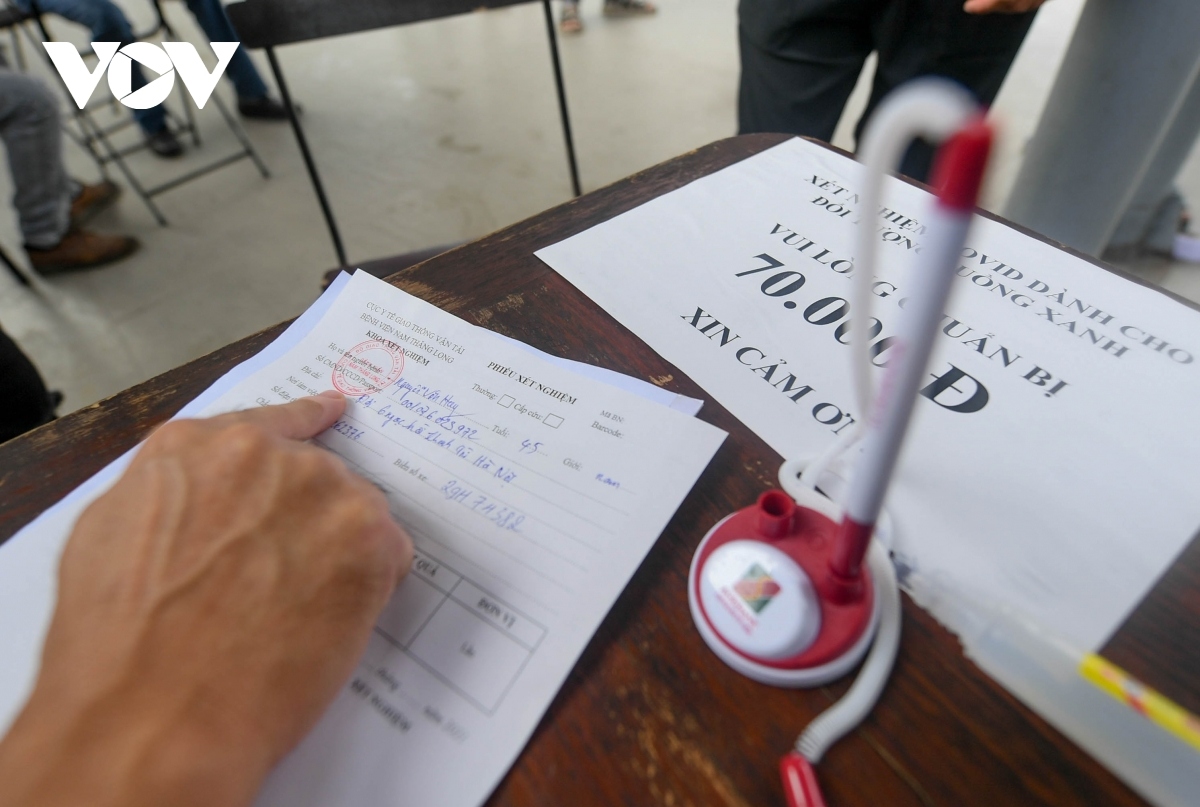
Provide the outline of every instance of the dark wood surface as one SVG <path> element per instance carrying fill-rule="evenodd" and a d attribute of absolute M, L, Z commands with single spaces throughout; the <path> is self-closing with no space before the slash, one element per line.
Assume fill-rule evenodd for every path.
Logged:
<path fill-rule="evenodd" d="M 534 251 L 781 141 L 782 136 L 758 135 L 722 140 L 403 271 L 392 283 L 466 319 L 559 355 L 611 368 L 707 401 L 700 416 L 731 434 L 600 628 L 513 769 L 488 803 L 495 805 L 778 805 L 783 803 L 776 765 L 804 725 L 845 689 L 847 682 L 813 691 L 784 691 L 758 685 L 729 670 L 707 650 L 692 625 L 686 602 L 687 567 L 699 536 L 728 511 L 748 504 L 773 481 L 780 457 L 678 371 L 533 256 Z M 830 805 L 1131 805 L 1143 803 L 1116 778 L 966 661 L 955 639 L 906 598 L 901 649 L 895 672 L 877 708 L 861 728 L 835 746 L 818 768 Z M 0 539 L 5 538 L 156 426 L 236 362 L 253 354 L 278 333 L 279 327 L 255 335 L 0 447 Z M 1191 709 L 1200 711 L 1200 541 L 1194 542 L 1107 646 L 1105 654 Z"/>

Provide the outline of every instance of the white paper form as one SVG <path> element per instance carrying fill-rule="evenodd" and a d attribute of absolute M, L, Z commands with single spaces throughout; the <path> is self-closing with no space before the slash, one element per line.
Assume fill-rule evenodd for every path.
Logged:
<path fill-rule="evenodd" d="M 417 563 L 384 613 L 357 673 L 310 737 L 271 777 L 259 805 L 481 804 L 510 766 L 589 639 L 724 437 L 723 432 L 691 417 L 552 364 L 359 272 L 315 329 L 285 357 L 249 378 L 209 408 L 209 413 L 279 402 L 334 386 L 354 396 L 343 419 L 317 439 L 386 491 L 395 516 L 412 532 L 417 549 Z"/>
<path fill-rule="evenodd" d="M 605 368 L 557 357 L 499 333 L 491 333 L 497 338 L 503 339 L 516 347 L 540 357 L 553 364 L 573 371 L 610 385 L 626 390 L 647 399 L 689 415 L 696 415 L 702 407 L 703 401 L 674 393 L 645 381 Z"/>
<path fill-rule="evenodd" d="M 419 549 L 413 573 L 390 604 L 359 672 L 311 738 L 277 772 L 262 799 L 263 804 L 392 803 L 476 804 L 482 801 L 503 775 L 601 619 L 723 437 L 720 431 L 665 408 L 671 405 L 696 411 L 699 403 L 626 377 L 626 393 L 577 376 L 584 366 L 554 358 L 556 369 L 524 377 L 511 402 L 498 398 L 495 406 L 522 425 L 569 435 L 567 407 L 603 398 L 611 404 L 599 417 L 622 436 L 587 427 L 624 447 L 636 440 L 636 464 L 647 462 L 641 451 L 666 448 L 650 465 L 674 476 L 668 486 L 653 488 L 655 503 L 624 506 L 625 515 L 603 513 L 603 497 L 641 501 L 633 492 L 644 472 L 617 474 L 631 460 L 624 455 L 604 473 L 590 467 L 603 451 L 581 454 L 563 472 L 599 474 L 601 521 L 621 523 L 616 540 L 606 533 L 600 561 L 591 564 L 588 584 L 572 590 L 583 599 L 543 614 L 538 603 L 563 596 L 558 588 L 536 590 L 543 581 L 530 570 L 532 596 L 508 591 L 513 584 L 494 568 L 479 569 L 456 551 L 423 548 L 424 535 L 450 529 L 436 518 L 438 493 L 425 527 L 414 529 Z M 56 559 L 78 512 L 116 477 L 129 455 L 114 463 L 0 547 L 0 729 L 13 719 L 32 683 L 41 641 L 53 606 Z M 304 393 L 287 379 L 311 364 L 301 359 L 330 335 L 323 317 L 350 281 L 344 274 L 314 306 L 265 351 L 234 369 L 179 414 L 193 417 Z M 511 367 L 541 367 L 542 362 L 486 330 L 470 326 L 366 276 L 352 284 L 374 302 L 397 297 L 403 305 L 387 309 L 394 315 L 411 307 L 467 335 L 458 347 L 492 345 L 499 351 L 521 351 Z M 457 489 L 440 504 L 468 516 L 469 527 L 458 539 L 495 534 L 503 541 L 525 542 L 527 512 L 499 511 L 492 500 L 475 502 Z M 438 471 L 435 464 L 365 470 L 376 456 L 369 452 L 358 467 L 382 485 L 395 475 L 421 490 Z M 578 404 L 563 403 L 563 424 L 521 402 L 531 389 L 543 397 L 550 382 L 559 383 Z M 459 358 L 427 334 L 409 344 L 408 379 L 423 365 L 413 344 Z M 537 463 L 552 463 L 543 444 L 520 459 L 533 475 Z M 330 388 L 333 368 L 323 364 L 325 377 L 302 376 L 313 391 Z M 503 487 L 521 483 L 503 471 L 486 482 Z M 319 324 L 311 344 L 295 349 L 300 340 Z M 641 441 L 646 423 L 664 432 Z M 587 442 L 564 436 L 557 445 L 586 446 Z M 447 641 L 456 628 L 470 646 Z M 267 365 L 275 366 L 248 383 L 237 384 Z M 444 452 L 447 446 L 436 439 L 429 444 Z M 482 467 L 470 462 L 460 476 Z M 350 383 L 348 365 L 340 383 Z M 452 463 L 450 453 L 434 462 Z M 559 558 L 548 554 L 551 571 Z M 514 551 L 513 565 L 526 556 Z M 349 417 L 338 426 L 348 432 Z M 361 451 L 370 440 L 355 441 Z"/>
<path fill-rule="evenodd" d="M 44 636 L 48 628 L 55 602 L 58 560 L 76 520 L 86 506 L 115 482 L 134 454 L 136 447 L 116 459 L 0 546 L 0 737 L 4 734 L 26 700 L 35 680 Z M 349 280 L 349 275 L 339 275 L 319 299 L 264 350 L 233 368 L 177 414 L 176 418 L 193 417 L 218 396 L 257 369 L 278 358 L 317 324 Z"/>
<path fill-rule="evenodd" d="M 1199 528 L 1200 436 L 1192 415 L 1200 393 L 1200 313 L 993 221 L 975 219 L 909 438 L 887 505 L 895 519 L 900 559 L 929 579 L 944 578 L 988 601 L 1007 604 L 1077 645 L 1094 649 L 1102 644 Z M 883 210 L 866 213 L 858 205 L 859 164 L 820 146 L 793 139 L 539 252 L 540 257 L 708 391 L 785 457 L 818 452 L 855 418 L 846 322 L 857 228 L 868 225 L 880 235 L 871 339 L 882 363 L 913 273 L 918 271 L 928 193 L 893 179 L 886 184 Z"/>

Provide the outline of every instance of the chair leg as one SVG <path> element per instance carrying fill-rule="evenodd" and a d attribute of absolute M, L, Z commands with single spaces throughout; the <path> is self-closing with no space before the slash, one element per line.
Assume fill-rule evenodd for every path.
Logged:
<path fill-rule="evenodd" d="M 197 148 L 201 146 L 201 138 L 195 114 L 185 97 L 182 104 L 186 121 L 184 129 L 191 133 L 193 144 Z M 157 17 L 156 33 L 163 30 L 171 40 L 181 41 L 181 39 L 164 16 L 161 5 L 157 0 L 153 0 L 152 5 Z"/>
<path fill-rule="evenodd" d="M 86 135 L 78 133 L 64 122 L 62 128 L 67 137 L 81 149 L 86 152 L 93 161 L 103 180 L 107 181 L 111 181 L 111 175 L 107 165 L 97 152 L 92 142 Z"/>
<path fill-rule="evenodd" d="M 552 63 L 555 77 L 558 102 L 572 187 L 575 197 L 582 195 L 576 156 L 559 53 L 556 29 L 549 0 L 542 0 L 550 47 Z"/>
<path fill-rule="evenodd" d="M 32 282 L 20 268 L 18 265 L 2 247 L 0 247 L 0 263 L 3 263 L 19 284 L 27 288 L 33 286 Z"/>
<path fill-rule="evenodd" d="M 212 99 L 220 113 L 235 136 L 241 144 L 245 153 L 255 164 L 264 180 L 270 177 L 270 172 L 262 160 L 240 124 L 232 114 L 218 94 L 214 92 Z"/>
<path fill-rule="evenodd" d="M 220 113 L 241 145 L 241 151 L 221 158 L 176 178 L 151 188 L 145 188 L 124 160 L 124 153 L 112 144 L 105 129 L 92 116 L 90 110 L 80 110 L 71 105 L 79 135 L 64 125 L 67 135 L 87 151 L 105 178 L 109 178 L 108 164 L 113 163 L 159 224 L 166 227 L 168 221 L 153 200 L 154 196 L 197 178 L 246 157 L 250 158 L 264 178 L 271 176 L 268 169 L 240 125 L 217 94 L 212 97 Z M 201 146 L 200 132 L 196 116 L 184 92 L 180 89 L 184 120 L 180 129 L 190 131 L 195 146 Z M 163 32 L 173 39 L 180 39 L 163 14 L 159 0 L 151 0 L 157 16 L 156 28 L 150 33 Z M 53 41 L 35 5 L 33 18 L 44 41 Z M 26 28 L 26 34 L 37 50 L 41 50 L 40 43 Z M 169 108 L 166 113 L 172 121 L 179 123 L 179 118 Z M 335 242 L 340 254 L 340 238 Z M 322 194 L 323 208 L 329 213 Z M 302 134 L 296 127 L 297 136 L 302 139 Z M 306 158 L 310 157 L 302 141 Z"/>
<path fill-rule="evenodd" d="M 17 29 L 21 23 L 16 23 L 10 30 L 15 61 L 20 72 L 26 72 L 27 66 Z"/>
<path fill-rule="evenodd" d="M 147 191 L 128 166 L 118 150 L 109 141 L 102 127 L 94 121 L 85 110 L 76 110 L 76 119 L 87 140 L 101 145 L 103 153 L 101 159 L 105 162 L 114 163 L 119 171 L 142 201 L 160 226 L 167 226 L 169 222 L 155 203 Z"/>
<path fill-rule="evenodd" d="M 92 120 L 89 112 L 77 108 L 69 103 L 84 142 L 93 159 L 101 166 L 102 173 L 107 177 L 104 165 L 109 162 L 115 163 L 118 169 L 149 210 L 159 225 L 165 226 L 169 223 L 129 168 L 120 154 L 110 143 L 101 126 Z M 34 21 L 44 42 L 54 41 L 35 5 Z M 59 75 L 48 55 L 38 42 L 38 48 L 44 53 L 47 64 L 55 75 Z M 94 147 L 97 142 L 102 147 L 99 154 Z M 66 91 L 65 83 L 60 75 L 59 80 Z"/>
<path fill-rule="evenodd" d="M 181 88 L 181 99 L 186 121 L 186 130 L 190 132 L 193 146 L 197 148 L 201 147 L 201 137 L 195 112 L 185 94 Z M 168 30 L 169 34 L 174 37 L 174 34 Z M 180 86 L 183 82 L 177 82 Z"/>
<path fill-rule="evenodd" d="M 265 51 L 284 105 L 287 111 L 291 125 L 328 227 L 336 256 L 340 266 L 348 266 L 343 245 L 338 229 L 315 164 L 296 114 L 287 85 L 273 47 L 265 47 Z"/>

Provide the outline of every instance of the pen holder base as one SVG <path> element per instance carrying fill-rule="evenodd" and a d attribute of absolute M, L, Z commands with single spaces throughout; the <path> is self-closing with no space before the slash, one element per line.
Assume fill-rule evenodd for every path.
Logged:
<path fill-rule="evenodd" d="M 866 654 L 878 622 L 879 609 L 868 570 L 863 569 L 860 595 L 839 601 L 830 598 L 825 583 L 841 516 L 840 507 L 815 491 L 801 490 L 795 500 L 780 490 L 765 492 L 756 504 L 729 515 L 710 530 L 696 550 L 688 579 L 689 605 L 700 634 L 711 650 L 733 669 L 763 683 L 787 687 L 816 687 L 848 673 Z"/>

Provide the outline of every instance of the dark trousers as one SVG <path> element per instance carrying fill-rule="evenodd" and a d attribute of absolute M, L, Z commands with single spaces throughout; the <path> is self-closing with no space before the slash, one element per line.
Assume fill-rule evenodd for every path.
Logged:
<path fill-rule="evenodd" d="M 42 379 L 33 364 L 10 337 L 0 329 L 0 443 L 54 419 L 54 413 L 50 398 Z"/>
<path fill-rule="evenodd" d="M 741 71 L 738 105 L 739 133 L 785 132 L 829 141 L 868 55 L 875 50 L 879 56 L 868 106 L 856 129 L 856 137 L 881 99 L 897 86 L 916 77 L 934 75 L 949 78 L 965 86 L 986 106 L 994 99 L 1036 13 L 971 15 L 962 11 L 963 0 L 740 0 L 738 12 Z M 916 144 L 906 156 L 901 172 L 923 181 L 928 176 L 933 150 L 925 144 Z"/>

